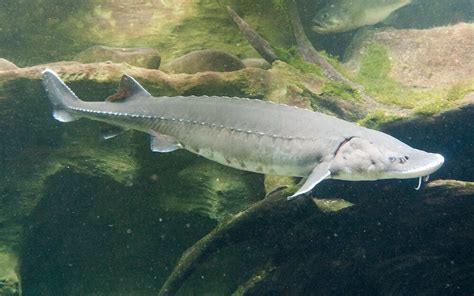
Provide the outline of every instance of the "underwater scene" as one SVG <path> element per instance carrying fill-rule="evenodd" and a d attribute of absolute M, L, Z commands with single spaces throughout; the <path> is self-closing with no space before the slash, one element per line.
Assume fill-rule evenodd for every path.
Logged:
<path fill-rule="evenodd" d="M 234 295 L 474 295 L 474 0 L 13 0 L 0 0 L 0 296 Z"/>

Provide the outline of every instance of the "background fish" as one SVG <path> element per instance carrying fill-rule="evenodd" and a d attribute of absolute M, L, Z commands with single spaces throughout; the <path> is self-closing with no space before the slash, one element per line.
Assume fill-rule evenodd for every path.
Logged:
<path fill-rule="evenodd" d="M 325 34 L 330 33 L 343 32 L 355 29 L 363 26 L 376 24 L 384 20 L 393 12 L 398 9 L 411 3 L 411 0 L 337 0 L 335 1 L 330 1 L 320 10 L 318 12 L 312 21 L 313 23 L 312 30 L 316 32 Z"/>

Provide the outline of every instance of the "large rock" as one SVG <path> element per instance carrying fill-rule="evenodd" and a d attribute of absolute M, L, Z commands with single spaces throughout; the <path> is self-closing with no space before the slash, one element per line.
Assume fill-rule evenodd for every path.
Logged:
<path fill-rule="evenodd" d="M 384 28 L 359 34 L 346 54 L 346 60 L 349 60 L 348 64 L 357 72 L 360 68 L 361 59 L 365 53 L 375 46 L 381 46 L 387 50 L 391 66 L 389 74 L 394 80 L 406 86 L 431 89 L 463 83 L 473 84 L 474 80 L 474 61 L 473 57 L 474 43 L 474 24 L 459 23 L 455 25 L 422 30 L 414 29 L 405 29 L 401 30 Z"/>
<path fill-rule="evenodd" d="M 183 73 L 192 74 L 200 72 L 212 71 L 217 72 L 223 72 L 236 71 L 244 68 L 246 66 L 236 56 L 220 50 L 208 49 L 204 50 L 200 50 L 191 52 L 170 62 L 164 66 L 164 71 L 171 73 Z"/>
<path fill-rule="evenodd" d="M 74 57 L 74 60 L 83 63 L 108 62 L 119 63 L 127 63 L 134 66 L 151 69 L 158 69 L 161 61 L 161 57 L 159 53 L 156 49 L 148 48 L 120 48 L 98 45 L 87 49 L 81 52 Z"/>

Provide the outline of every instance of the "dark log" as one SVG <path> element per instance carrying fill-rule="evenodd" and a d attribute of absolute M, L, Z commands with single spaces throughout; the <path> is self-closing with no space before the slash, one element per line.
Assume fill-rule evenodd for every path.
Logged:
<path fill-rule="evenodd" d="M 287 190 L 281 190 L 271 194 L 266 198 L 246 210 L 224 222 L 211 232 L 185 251 L 183 255 L 161 289 L 159 295 L 175 295 L 198 265 L 202 263 L 212 254 L 224 247 L 257 237 L 265 237 L 267 227 L 294 230 L 295 225 L 305 223 L 318 216 L 322 219 L 334 220 L 334 213 L 327 213 L 317 210 L 313 201 L 303 198 L 290 202 L 286 201 Z M 418 199 L 419 202 L 415 205 L 411 202 L 400 209 L 401 213 L 414 206 L 425 209 L 427 204 L 444 204 L 461 197 L 471 196 L 474 191 L 473 183 L 450 180 L 439 180 L 428 183 L 423 193 L 423 197 Z M 338 211 L 338 215 L 342 215 L 346 218 L 363 216 L 369 212 L 375 215 L 381 215 L 372 208 L 372 203 L 359 205 L 343 211 Z M 245 290 L 260 290 L 258 281 L 267 281 L 266 277 L 257 276 L 241 287 Z M 300 264 L 296 261 L 286 266 L 275 266 L 266 271 L 282 276 L 286 267 L 294 268 L 293 264 Z M 300 241 L 294 241 L 295 247 L 286 247 L 292 251 L 304 243 Z"/>
<path fill-rule="evenodd" d="M 231 8 L 227 6 L 228 13 L 236 25 L 237 25 L 244 36 L 252 46 L 260 55 L 264 59 L 271 64 L 278 59 L 276 54 L 272 48 L 268 41 L 263 38 L 254 30 Z"/>
<path fill-rule="evenodd" d="M 313 211 L 313 216 L 305 220 L 299 220 L 300 225 L 294 228 L 290 225 L 275 232 L 283 234 L 273 241 L 271 237 L 263 235 L 255 244 L 275 247 L 267 264 L 260 266 L 251 277 L 240 285 L 235 294 L 242 295 L 305 295 L 310 287 L 318 286 L 318 294 L 325 295 L 340 294 L 348 290 L 353 291 L 362 286 L 361 293 L 388 295 L 399 295 L 416 288 L 416 294 L 462 294 L 462 291 L 471 291 L 474 265 L 471 254 L 473 220 L 470 214 L 474 206 L 474 182 L 451 180 L 435 180 L 426 184 L 421 191 L 400 192 L 396 187 L 382 194 L 390 192 L 389 196 L 376 201 L 377 189 L 365 196 L 366 200 L 354 206 L 330 215 L 318 217 L 317 212 Z M 437 285 L 437 281 L 449 281 L 454 288 L 447 293 L 450 287 L 442 284 Z M 419 285 L 419 278 L 423 278 L 428 285 Z M 339 237 L 329 238 L 325 235 L 337 233 Z M 358 275 L 353 279 L 355 269 Z M 454 263 L 453 258 L 461 258 Z M 276 246 L 281 240 L 285 243 Z M 358 189 L 364 191 L 364 185 Z M 378 258 L 373 260 L 364 258 Z M 333 243 L 327 242 L 334 239 Z"/>
<path fill-rule="evenodd" d="M 225 221 L 185 251 L 159 292 L 159 296 L 174 295 L 198 265 L 204 261 L 211 254 L 225 246 L 234 244 L 239 241 L 248 239 L 252 236 L 251 232 L 255 229 L 256 224 L 263 229 L 266 223 L 274 225 L 274 224 L 289 223 L 286 221 L 297 221 L 306 217 L 316 209 L 315 204 L 309 199 L 302 198 L 294 201 L 287 201 L 288 194 L 287 190 L 282 190 L 271 193 L 264 199 L 242 212 Z"/>

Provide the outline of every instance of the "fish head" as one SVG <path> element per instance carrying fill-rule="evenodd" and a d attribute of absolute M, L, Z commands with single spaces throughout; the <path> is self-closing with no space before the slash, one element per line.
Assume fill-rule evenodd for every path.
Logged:
<path fill-rule="evenodd" d="M 312 30 L 318 33 L 323 34 L 341 32 L 349 30 L 352 22 L 352 18 L 349 6 L 345 6 L 340 4 L 329 4 L 321 9 L 315 16 L 312 20 Z"/>
<path fill-rule="evenodd" d="M 430 175 L 439 169 L 444 163 L 443 155 L 427 152 L 413 148 L 384 133 L 383 141 L 370 140 L 357 137 L 353 137 L 343 142 L 337 150 L 331 163 L 330 169 L 332 178 L 346 180 L 355 180 L 401 179 L 416 178 Z"/>

